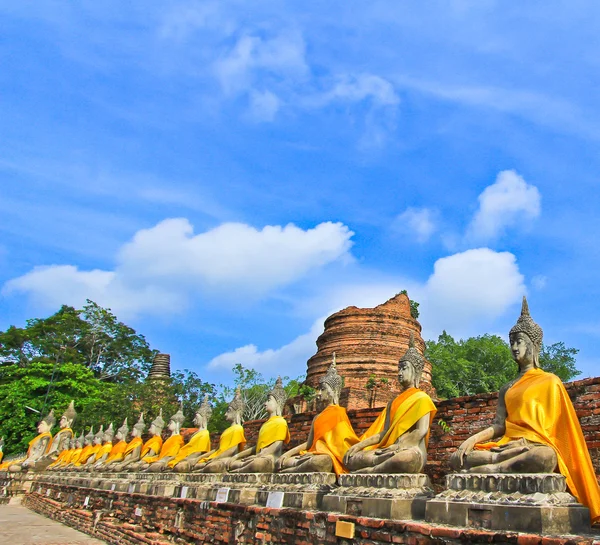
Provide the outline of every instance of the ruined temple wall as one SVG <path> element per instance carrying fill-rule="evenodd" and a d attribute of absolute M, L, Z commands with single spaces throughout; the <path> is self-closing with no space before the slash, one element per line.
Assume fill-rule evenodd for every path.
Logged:
<path fill-rule="evenodd" d="M 444 477 L 449 471 L 448 461 L 451 454 L 468 437 L 491 424 L 495 414 L 497 402 L 497 393 L 459 397 L 437 402 L 438 412 L 432 426 L 428 452 L 428 461 L 426 470 L 436 486 L 443 486 Z M 597 475 L 600 475 L 600 377 L 570 382 L 565 385 L 578 416 Z M 315 412 L 286 416 L 289 423 L 292 440 L 290 448 L 306 440 Z M 382 408 L 372 409 L 349 410 L 348 415 L 359 437 L 374 420 Z M 255 443 L 262 420 L 244 423 L 247 441 L 251 444 Z"/>

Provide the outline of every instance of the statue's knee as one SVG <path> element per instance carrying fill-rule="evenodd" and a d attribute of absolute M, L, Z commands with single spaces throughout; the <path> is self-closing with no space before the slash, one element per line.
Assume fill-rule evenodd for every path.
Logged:
<path fill-rule="evenodd" d="M 455 471 L 459 471 L 459 470 L 463 469 L 463 465 L 461 462 L 460 456 L 458 455 L 458 451 L 456 451 L 450 456 L 449 463 L 450 467 Z"/>

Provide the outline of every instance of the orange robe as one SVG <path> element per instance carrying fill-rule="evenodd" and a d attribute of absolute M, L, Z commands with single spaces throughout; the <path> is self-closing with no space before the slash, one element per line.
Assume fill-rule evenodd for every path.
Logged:
<path fill-rule="evenodd" d="M 227 450 L 235 446 L 238 446 L 238 453 L 245 447 L 246 441 L 243 426 L 238 424 L 234 424 L 221 433 L 219 444 L 219 448 L 209 456 L 198 461 L 199 464 L 215 458 Z"/>
<path fill-rule="evenodd" d="M 53 468 L 63 464 L 72 454 L 72 452 L 76 449 L 68 449 L 61 451 L 57 459 L 48 466 L 48 468 Z"/>
<path fill-rule="evenodd" d="M 416 388 L 409 388 L 400 394 L 393 400 L 388 405 L 360 438 L 361 441 L 367 438 L 380 433 L 383 431 L 388 409 L 390 412 L 390 424 L 387 432 L 378 444 L 369 446 L 364 450 L 371 450 L 388 447 L 395 443 L 400 436 L 401 436 L 417 423 L 419 419 L 430 413 L 430 425 L 437 411 L 437 410 L 430 397 L 424 392 Z M 425 439 L 427 446 L 429 438 L 429 430 Z"/>
<path fill-rule="evenodd" d="M 74 463 L 78 461 L 83 451 L 83 448 L 76 448 L 78 449 L 74 449 L 70 456 L 63 461 L 60 466 L 62 467 L 67 465 L 71 463 Z"/>
<path fill-rule="evenodd" d="M 89 461 L 92 456 L 98 455 L 97 454 L 100 450 L 102 446 L 103 445 L 91 445 L 89 450 L 84 457 L 83 452 L 80 458 L 76 464 L 77 466 L 81 466 L 87 463 L 88 459 Z"/>
<path fill-rule="evenodd" d="M 152 451 L 155 453 L 159 453 L 163 444 L 163 440 L 161 436 L 153 436 L 145 442 L 142 448 L 140 458 L 142 459 L 146 456 Z"/>
<path fill-rule="evenodd" d="M 113 445 L 111 450 L 107 458 L 104 463 L 107 464 L 115 462 L 122 461 L 124 453 L 128 445 L 126 441 L 122 440 Z"/>
<path fill-rule="evenodd" d="M 122 460 L 123 458 L 123 460 L 137 448 L 143 446 L 143 440 L 139 437 L 134 437 L 127 445 L 123 454 Z"/>
<path fill-rule="evenodd" d="M 158 461 L 164 457 L 175 457 L 178 453 L 184 443 L 183 437 L 179 434 L 170 437 L 165 441 L 157 455 L 153 456 L 148 456 L 142 460 L 149 464 Z"/>
<path fill-rule="evenodd" d="M 207 429 L 197 431 L 191 438 L 189 442 L 184 446 L 180 450 L 176 457 L 168 463 L 168 467 L 173 468 L 178 463 L 184 460 L 188 456 L 192 454 L 206 452 L 210 451 L 211 444 L 210 443 L 210 435 Z"/>
<path fill-rule="evenodd" d="M 526 372 L 505 394 L 505 402 L 507 413 L 505 434 L 499 441 L 482 443 L 475 446 L 476 450 L 487 450 L 521 438 L 553 447 L 557 455 L 559 472 L 565 476 L 568 487 L 578 501 L 589 508 L 592 522 L 600 521 L 600 490 L 584 437 L 575 411 L 564 386 L 556 375 L 535 368 Z"/>
<path fill-rule="evenodd" d="M 286 419 L 281 416 L 273 415 L 265 422 L 264 422 L 259 431 L 256 447 L 256 454 L 276 441 L 282 441 L 287 444 L 290 440 L 290 435 Z"/>
<path fill-rule="evenodd" d="M 311 444 L 306 451 L 301 451 L 301 455 L 306 453 L 317 454 L 326 454 L 331 458 L 336 476 L 348 472 L 343 463 L 343 458 L 349 448 L 359 441 L 348 418 L 345 408 L 338 405 L 328 405 L 315 419 L 312 426 L 313 430 L 313 439 Z"/>
<path fill-rule="evenodd" d="M 85 461 L 86 461 L 90 454 L 91 448 L 92 450 L 92 445 L 87 445 L 82 448 L 82 449 L 77 458 L 78 459 L 73 459 L 71 463 L 72 463 L 77 466 L 79 466 Z"/>
<path fill-rule="evenodd" d="M 94 463 L 99 462 L 103 455 L 109 455 L 113 447 L 112 441 L 110 442 L 106 442 L 101 445 L 101 447 L 96 455 L 96 458 Z"/>

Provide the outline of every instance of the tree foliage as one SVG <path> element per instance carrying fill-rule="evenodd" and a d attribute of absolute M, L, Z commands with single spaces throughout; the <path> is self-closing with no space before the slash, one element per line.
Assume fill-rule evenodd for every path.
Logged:
<path fill-rule="evenodd" d="M 434 341 L 428 341 L 425 356 L 432 364 L 432 382 L 440 397 L 445 398 L 488 392 L 498 391 L 501 386 L 517 376 L 518 369 L 507 342 L 495 335 L 485 335 L 457 341 L 445 331 Z M 549 346 L 543 345 L 540 354 L 540 368 L 555 374 L 565 382 L 580 374 L 576 367 L 575 356 L 579 350 L 565 347 L 564 343 L 560 342 Z"/>

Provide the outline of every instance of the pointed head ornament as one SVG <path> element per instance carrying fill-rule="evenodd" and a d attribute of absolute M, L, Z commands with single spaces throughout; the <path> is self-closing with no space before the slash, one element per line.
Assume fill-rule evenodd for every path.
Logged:
<path fill-rule="evenodd" d="M 329 385 L 333 392 L 339 396 L 342 388 L 342 377 L 338 374 L 337 370 L 336 361 L 336 356 L 334 351 L 333 355 L 332 362 L 325 375 L 321 377 L 319 381 L 322 385 L 326 384 Z"/>
<path fill-rule="evenodd" d="M 539 353 L 542 344 L 543 334 L 542 328 L 531 318 L 526 297 L 524 296 L 523 298 L 521 314 L 516 323 L 510 331 L 509 334 L 509 338 L 518 333 L 523 333 L 527 335 Z"/>
<path fill-rule="evenodd" d="M 415 372 L 416 383 L 418 384 L 423 370 L 425 361 L 422 355 L 416 347 L 414 339 L 414 334 L 411 330 L 410 334 L 409 347 L 404 354 L 400 359 L 399 362 L 405 361 L 410 363 L 414 368 Z"/>

